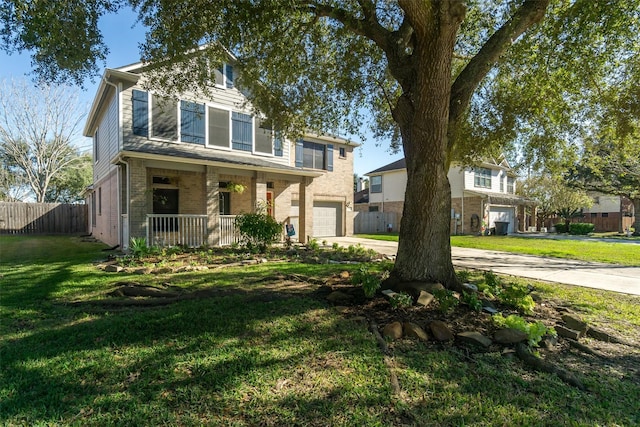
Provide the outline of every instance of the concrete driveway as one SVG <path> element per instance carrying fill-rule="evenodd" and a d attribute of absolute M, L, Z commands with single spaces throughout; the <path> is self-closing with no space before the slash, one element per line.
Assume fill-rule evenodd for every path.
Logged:
<path fill-rule="evenodd" d="M 457 268 L 489 270 L 499 273 L 539 280 L 607 290 L 629 294 L 640 295 L 640 268 L 562 259 L 540 257 L 502 252 L 466 248 L 452 247 L 452 255 L 453 263 Z M 391 255 L 397 254 L 397 243 L 352 237 L 337 237 L 333 238 L 321 238 L 330 244 L 337 243 L 342 246 L 355 245 L 359 244 L 380 253 Z"/>

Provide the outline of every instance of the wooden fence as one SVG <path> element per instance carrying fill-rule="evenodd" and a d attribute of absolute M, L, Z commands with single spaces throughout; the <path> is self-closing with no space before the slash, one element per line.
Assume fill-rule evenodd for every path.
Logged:
<path fill-rule="evenodd" d="M 88 229 L 88 206 L 76 204 L 0 202 L 0 234 L 63 234 L 86 233 Z"/>
<path fill-rule="evenodd" d="M 383 233 L 388 231 L 388 225 L 391 224 L 392 231 L 399 231 L 399 224 L 397 221 L 397 215 L 393 212 L 354 212 L 354 233 L 357 234 Z"/>

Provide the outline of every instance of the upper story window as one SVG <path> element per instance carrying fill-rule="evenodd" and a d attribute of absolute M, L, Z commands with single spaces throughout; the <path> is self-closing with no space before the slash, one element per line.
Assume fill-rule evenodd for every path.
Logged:
<path fill-rule="evenodd" d="M 233 67 L 229 64 L 221 64 L 223 65 L 214 70 L 215 80 L 215 85 L 222 88 L 226 88 L 230 89 L 234 87 L 234 76 Z"/>
<path fill-rule="evenodd" d="M 269 120 L 261 119 L 256 119 L 255 138 L 255 151 L 261 153 L 270 154 L 274 151 L 273 132 L 271 123 Z"/>
<path fill-rule="evenodd" d="M 474 186 L 482 188 L 491 188 L 491 170 L 487 168 L 474 168 Z"/>
<path fill-rule="evenodd" d="M 333 144 L 324 144 L 308 141 L 298 140 L 296 143 L 296 167 L 302 167 L 312 169 L 320 169 L 329 171 L 333 171 Z"/>
<path fill-rule="evenodd" d="M 503 193 L 504 193 L 504 184 L 505 178 L 501 175 L 499 175 L 500 188 L 500 192 Z"/>
<path fill-rule="evenodd" d="M 133 116 L 132 123 L 132 131 L 134 135 L 148 137 L 148 92 L 133 89 L 132 94 L 132 112 Z"/>
<path fill-rule="evenodd" d="M 383 176 L 380 175 L 376 176 L 372 176 L 370 179 L 370 192 L 373 193 L 381 193 L 382 191 L 382 177 Z"/>
<path fill-rule="evenodd" d="M 274 137 L 274 155 L 280 157 L 284 156 L 283 155 L 283 151 L 284 143 L 283 138 L 281 133 L 276 131 Z"/>
<path fill-rule="evenodd" d="M 176 100 L 169 98 L 160 97 L 156 95 L 151 95 L 151 118 L 152 122 L 151 131 L 151 136 L 154 137 L 176 141 L 178 138 L 177 105 Z"/>
<path fill-rule="evenodd" d="M 340 147 L 339 150 L 339 157 L 342 158 L 346 158 L 346 148 L 344 147 Z"/>
<path fill-rule="evenodd" d="M 511 194 L 515 194 L 515 179 L 511 177 L 508 177 L 507 180 L 507 192 Z"/>
<path fill-rule="evenodd" d="M 181 101 L 181 117 L 180 121 L 181 131 L 181 140 L 185 142 L 189 142 L 204 145 L 205 141 L 205 105 L 186 101 Z"/>
<path fill-rule="evenodd" d="M 236 150 L 247 151 L 251 152 L 253 144 L 253 120 L 251 115 L 235 112 L 234 112 L 232 114 L 232 148 Z"/>

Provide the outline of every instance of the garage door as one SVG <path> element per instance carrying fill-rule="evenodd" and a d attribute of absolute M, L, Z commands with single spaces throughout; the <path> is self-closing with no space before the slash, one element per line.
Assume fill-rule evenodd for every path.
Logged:
<path fill-rule="evenodd" d="M 495 227 L 495 222 L 505 222 L 509 223 L 507 232 L 511 234 L 514 230 L 514 225 L 513 223 L 514 219 L 514 208 L 508 207 L 490 207 L 489 215 L 489 219 L 490 227 Z"/>
<path fill-rule="evenodd" d="M 313 211 L 313 233 L 314 237 L 331 237 L 341 235 L 342 226 L 341 221 L 342 217 L 341 212 L 341 202 L 314 202 Z"/>

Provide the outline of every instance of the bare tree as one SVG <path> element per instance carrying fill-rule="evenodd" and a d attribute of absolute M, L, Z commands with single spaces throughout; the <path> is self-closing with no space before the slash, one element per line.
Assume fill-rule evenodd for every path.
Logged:
<path fill-rule="evenodd" d="M 37 202 L 45 202 L 47 191 L 54 177 L 59 174 L 78 157 L 78 150 L 72 143 L 80 137 L 80 124 L 84 120 L 85 114 L 79 103 L 76 90 L 61 86 L 34 86 L 25 80 L 14 80 L 9 82 L 5 81 L 0 85 L 0 154 L 8 169 L 21 178 L 31 190 Z"/>

